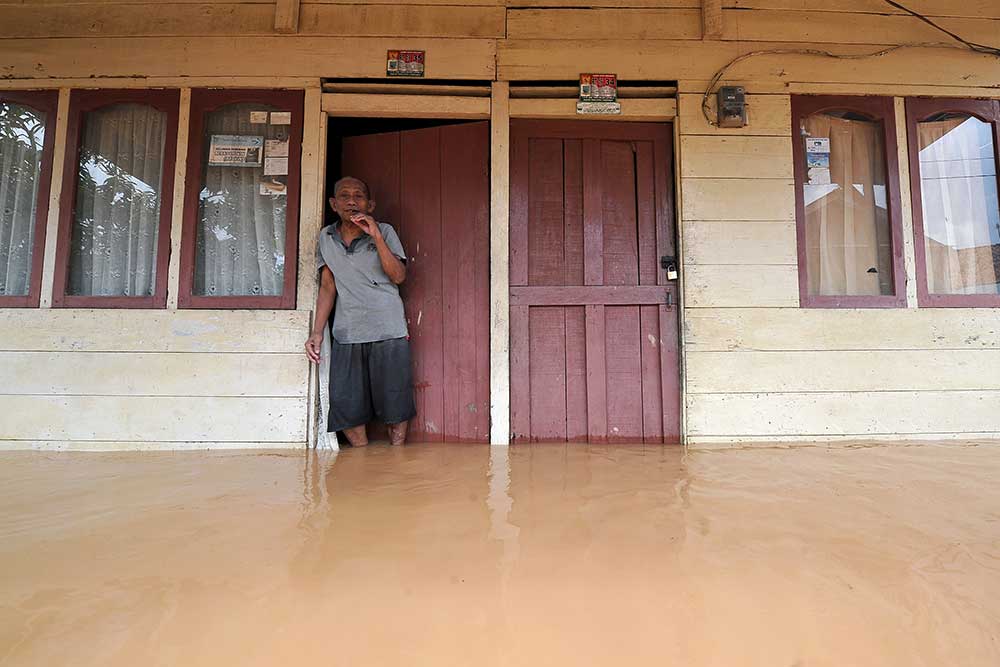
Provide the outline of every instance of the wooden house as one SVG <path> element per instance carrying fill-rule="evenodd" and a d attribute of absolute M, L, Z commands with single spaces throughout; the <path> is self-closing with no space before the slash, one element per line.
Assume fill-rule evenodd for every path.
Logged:
<path fill-rule="evenodd" d="M 648 0 L 488 0 L 348 3 L 342 0 L 0 0 L 0 447 L 72 449 L 301 447 L 321 439 L 321 381 L 302 351 L 316 301 L 316 238 L 329 219 L 324 200 L 337 176 L 354 173 L 370 182 L 380 218 L 397 226 L 410 260 L 405 296 L 414 351 L 418 410 L 413 439 L 506 443 L 532 440 L 690 443 L 705 446 L 746 442 L 988 438 L 1000 435 L 1000 213 L 997 196 L 1000 94 L 1000 3 L 996 0 Z M 581 73 L 616 74 L 618 106 L 579 106 Z M 720 86 L 743 88 L 747 122 L 720 127 L 717 98 Z"/>

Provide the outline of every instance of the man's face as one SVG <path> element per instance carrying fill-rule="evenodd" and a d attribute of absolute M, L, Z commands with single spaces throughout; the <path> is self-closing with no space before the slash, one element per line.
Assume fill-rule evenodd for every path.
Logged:
<path fill-rule="evenodd" d="M 356 213 L 372 214 L 375 207 L 375 202 L 370 200 L 362 184 L 348 180 L 339 186 L 334 196 L 329 200 L 332 209 L 338 214 L 342 221 L 351 224 L 350 216 Z"/>

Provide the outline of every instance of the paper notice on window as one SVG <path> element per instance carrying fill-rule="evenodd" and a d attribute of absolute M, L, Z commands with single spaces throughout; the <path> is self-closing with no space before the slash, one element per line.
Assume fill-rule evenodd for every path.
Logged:
<path fill-rule="evenodd" d="M 250 124 L 266 124 L 268 121 L 268 111 L 251 111 L 249 115 L 250 115 Z"/>
<path fill-rule="evenodd" d="M 271 112 L 270 117 L 270 121 L 272 125 L 291 125 L 291 112 Z"/>
<path fill-rule="evenodd" d="M 260 195 L 271 196 L 283 196 L 287 194 L 287 186 L 286 184 L 273 181 L 262 181 L 259 185 L 259 191 Z"/>
<path fill-rule="evenodd" d="M 808 168 L 808 185 L 827 185 L 831 184 L 831 174 L 829 168 Z"/>
<path fill-rule="evenodd" d="M 276 157 L 288 157 L 289 145 L 288 140 L 270 139 L 265 142 L 265 158 Z"/>
<path fill-rule="evenodd" d="M 830 153 L 807 153 L 807 167 L 812 168 L 822 168 L 829 169 L 830 165 Z"/>
<path fill-rule="evenodd" d="M 211 138 L 208 165 L 213 166 L 258 167 L 262 164 L 264 136 L 212 135 Z"/>
<path fill-rule="evenodd" d="M 806 153 L 830 153 L 830 138 L 818 137 L 810 137 L 806 139 Z"/>
<path fill-rule="evenodd" d="M 288 174 L 288 157 L 269 157 L 264 160 L 264 175 L 268 176 L 275 175 L 284 175 Z"/>

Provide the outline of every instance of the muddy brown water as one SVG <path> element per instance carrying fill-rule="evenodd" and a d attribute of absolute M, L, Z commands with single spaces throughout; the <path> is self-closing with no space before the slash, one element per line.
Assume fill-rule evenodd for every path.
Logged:
<path fill-rule="evenodd" d="M 373 447 L 339 453 L 157 453 L 95 454 L 8 452 L 0 456 L 0 665 L 551 665 L 886 666 L 1000 665 L 1000 445 L 949 444 L 849 448 L 741 449 L 702 452 L 660 447 L 518 446 L 509 449 L 472 446 Z"/>

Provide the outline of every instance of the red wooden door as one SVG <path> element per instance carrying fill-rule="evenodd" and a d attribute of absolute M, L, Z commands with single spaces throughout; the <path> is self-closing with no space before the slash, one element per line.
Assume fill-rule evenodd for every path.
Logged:
<path fill-rule="evenodd" d="M 659 258 L 675 256 L 671 163 L 672 153 L 670 125 L 587 121 L 521 121 L 512 123 L 510 241 L 511 352 L 511 426 L 514 441 L 679 442 L 679 387 L 677 314 L 675 283 L 668 280 Z"/>
<path fill-rule="evenodd" d="M 369 184 L 376 204 L 375 218 L 394 225 L 408 254 L 407 280 L 401 288 L 411 339 L 417 417 L 411 422 L 410 441 L 489 441 L 489 128 L 485 122 L 347 137 L 342 142 L 342 174 L 360 177 Z"/>

